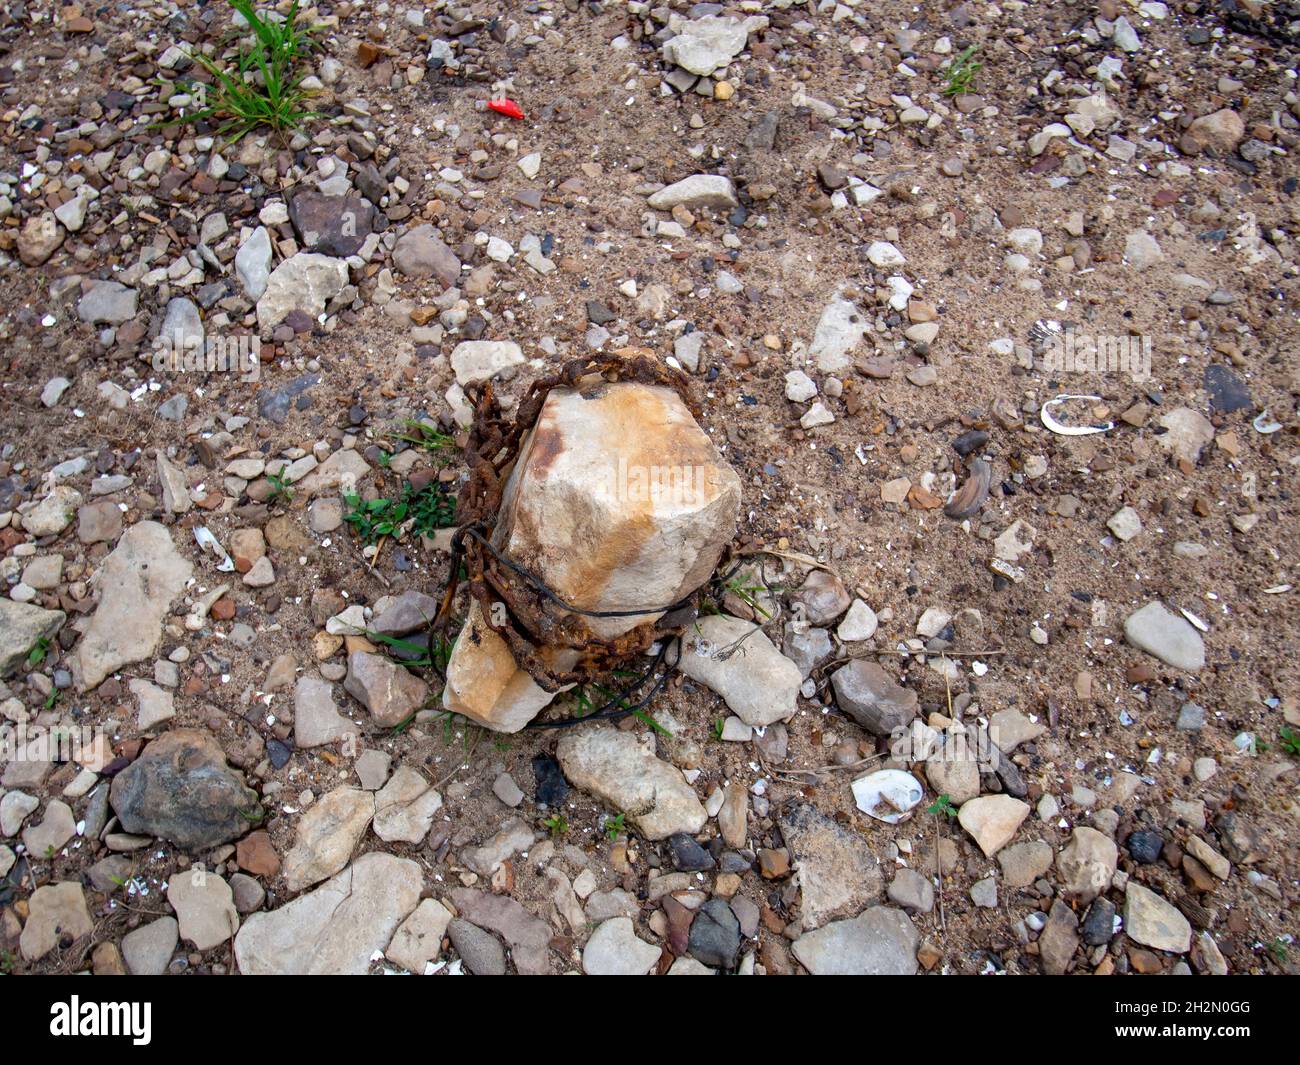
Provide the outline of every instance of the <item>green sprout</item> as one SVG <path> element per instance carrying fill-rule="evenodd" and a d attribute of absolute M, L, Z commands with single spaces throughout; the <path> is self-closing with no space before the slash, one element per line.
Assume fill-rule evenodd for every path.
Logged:
<path fill-rule="evenodd" d="M 301 26 L 298 21 L 300 0 L 294 0 L 283 19 L 273 19 L 273 12 L 258 14 L 252 0 L 226 0 L 245 21 L 253 38 L 251 47 L 241 52 L 234 67 L 216 61 L 196 50 L 191 57 L 213 78 L 212 84 L 207 87 L 206 106 L 179 116 L 181 121 L 189 123 L 216 121 L 219 135 L 233 144 L 254 129 L 267 128 L 280 135 L 292 131 L 318 114 L 305 106 L 310 93 L 302 87 L 309 71 L 306 60 L 319 47 L 316 28 Z"/>
<path fill-rule="evenodd" d="M 978 46 L 971 45 L 952 59 L 945 69 L 946 82 L 942 91 L 945 96 L 963 95 L 972 92 L 975 75 L 984 65 L 973 58 Z"/>
<path fill-rule="evenodd" d="M 51 645 L 50 638 L 41 636 L 29 651 L 26 659 L 28 668 L 34 668 L 40 665 L 44 660 Z"/>
<path fill-rule="evenodd" d="M 282 501 L 286 503 L 293 499 L 294 494 L 284 479 L 283 469 L 276 473 L 267 473 L 266 478 L 271 487 L 271 494 L 268 501 L 274 503 Z"/>
<path fill-rule="evenodd" d="M 451 526 L 455 519 L 455 500 L 441 484 L 432 483 L 416 491 L 408 482 L 399 497 L 363 500 L 355 493 L 345 493 L 343 497 L 348 509 L 343 518 L 365 544 L 372 545 L 387 537 L 401 538 L 409 521 L 409 529 L 418 535 L 429 535 L 437 530 Z"/>
<path fill-rule="evenodd" d="M 1287 726 L 1282 726 L 1278 735 L 1280 746 L 1289 754 L 1296 756 L 1300 756 L 1300 734 Z"/>
<path fill-rule="evenodd" d="M 953 804 L 948 794 L 942 794 L 928 807 L 926 812 L 937 815 L 942 813 L 950 818 L 956 817 L 958 813 L 957 809 Z"/>

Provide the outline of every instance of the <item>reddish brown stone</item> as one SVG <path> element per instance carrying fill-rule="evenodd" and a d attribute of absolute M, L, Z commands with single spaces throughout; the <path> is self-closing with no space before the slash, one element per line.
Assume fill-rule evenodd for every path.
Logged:
<path fill-rule="evenodd" d="M 271 842 L 269 834 L 263 830 L 258 830 L 239 841 L 236 847 L 236 860 L 241 869 L 255 876 L 271 877 L 276 875 L 280 868 L 280 859 Z"/>
<path fill-rule="evenodd" d="M 761 875 L 766 879 L 778 879 L 790 874 L 790 861 L 788 851 L 784 848 L 778 849 L 760 849 L 758 857 Z"/>

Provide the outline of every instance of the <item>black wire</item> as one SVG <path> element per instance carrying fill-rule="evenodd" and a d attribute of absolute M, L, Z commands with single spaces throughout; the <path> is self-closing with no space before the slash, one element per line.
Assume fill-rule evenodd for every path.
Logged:
<path fill-rule="evenodd" d="M 579 717 L 546 721 L 532 721 L 524 729 L 555 729 L 575 726 L 597 720 L 617 720 L 641 710 L 657 695 L 681 659 L 681 637 L 669 637 L 664 640 L 660 650 L 647 670 L 631 684 L 618 693 L 615 697 L 593 712 Z M 649 691 L 635 704 L 624 706 L 623 701 L 638 688 L 664 663 L 669 646 L 675 643 L 677 647 L 677 657 L 672 664 L 667 666 Z"/>
<path fill-rule="evenodd" d="M 581 717 L 528 723 L 525 729 L 551 729 L 568 727 L 596 720 L 618 720 L 644 708 L 663 687 L 672 671 L 681 660 L 681 637 L 665 637 L 660 650 L 647 670 L 609 701 L 594 711 Z M 452 537 L 448 575 L 444 588 L 444 601 L 448 586 L 457 578 L 463 549 L 463 537 L 467 534 L 474 537 L 498 561 L 522 578 L 540 595 L 573 613 L 590 617 L 623 617 L 654 613 L 672 613 L 691 602 L 691 595 L 667 607 L 622 611 L 590 611 L 572 605 L 556 594 L 538 578 L 527 570 L 501 555 L 479 531 L 480 522 L 460 527 Z M 624 706 L 623 701 L 649 679 L 665 661 L 668 647 L 675 642 L 677 646 L 677 657 L 664 671 L 648 692 L 635 704 Z M 438 664 L 434 646 L 435 636 L 446 627 L 435 625 L 430 628 L 428 643 L 430 664 L 440 678 L 446 681 L 446 673 Z M 744 565 L 744 559 L 738 559 L 726 574 L 713 579 L 724 584 Z"/>

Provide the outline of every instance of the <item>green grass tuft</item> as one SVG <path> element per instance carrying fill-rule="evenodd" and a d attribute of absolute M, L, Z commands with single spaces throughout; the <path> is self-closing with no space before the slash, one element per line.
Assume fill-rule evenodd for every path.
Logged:
<path fill-rule="evenodd" d="M 181 120 L 188 123 L 213 122 L 219 136 L 233 144 L 253 130 L 264 128 L 283 134 L 294 130 L 318 114 L 306 106 L 311 93 L 301 86 L 308 73 L 306 62 L 310 54 L 319 47 L 315 28 L 299 25 L 299 0 L 294 0 L 282 20 L 274 20 L 269 12 L 259 14 L 251 0 L 226 0 L 246 22 L 253 39 L 251 47 L 241 51 L 233 67 L 195 51 L 191 57 L 214 79 L 206 92 L 205 107 L 180 115 Z"/>
<path fill-rule="evenodd" d="M 946 82 L 942 91 L 945 96 L 963 95 L 972 92 L 975 74 L 981 69 L 983 64 L 973 58 L 978 46 L 972 45 L 962 51 L 945 67 Z"/>

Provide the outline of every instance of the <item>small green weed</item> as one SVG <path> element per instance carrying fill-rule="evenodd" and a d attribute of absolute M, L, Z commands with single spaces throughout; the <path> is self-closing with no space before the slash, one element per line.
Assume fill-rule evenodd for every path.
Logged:
<path fill-rule="evenodd" d="M 945 68 L 946 82 L 942 91 L 945 96 L 963 95 L 972 92 L 975 74 L 981 69 L 983 64 L 973 58 L 979 46 L 971 45 L 958 54 Z"/>
<path fill-rule="evenodd" d="M 270 12 L 259 14 L 252 0 L 226 0 L 245 21 L 254 40 L 250 48 L 240 53 L 234 66 L 225 65 L 195 50 L 192 58 L 214 79 L 206 93 L 206 106 L 179 116 L 186 123 L 214 121 L 219 135 L 233 143 L 257 128 L 267 128 L 279 134 L 292 131 L 317 114 L 306 107 L 310 93 L 301 86 L 308 73 L 306 59 L 318 46 L 315 28 L 299 25 L 299 0 L 294 1 L 281 21 L 273 18 Z"/>
<path fill-rule="evenodd" d="M 773 615 L 759 603 L 757 596 L 770 590 L 764 585 L 746 583 L 741 577 L 737 576 L 726 582 L 724 588 L 737 596 L 751 608 L 765 619 L 769 621 Z"/>
<path fill-rule="evenodd" d="M 294 498 L 294 492 L 288 487 L 282 472 L 266 474 L 266 479 L 271 488 L 271 494 L 268 499 L 269 503 L 274 504 L 278 502 L 288 503 Z"/>
<path fill-rule="evenodd" d="M 51 644 L 50 638 L 42 636 L 38 639 L 28 653 L 26 661 L 28 668 L 35 668 L 41 664 L 45 659 Z"/>
<path fill-rule="evenodd" d="M 547 828 L 553 838 L 557 838 L 569 831 L 569 824 L 565 815 L 558 813 L 545 819 L 542 823 L 545 828 Z"/>
<path fill-rule="evenodd" d="M 948 794 L 942 794 L 928 807 L 926 812 L 937 815 L 943 814 L 950 818 L 956 817 L 958 813 L 957 809 L 953 804 Z"/>
<path fill-rule="evenodd" d="M 454 448 L 455 444 L 452 437 L 420 421 L 413 419 L 406 419 L 401 424 L 401 431 L 390 433 L 389 438 L 405 442 L 427 453 L 436 454 Z"/>
<path fill-rule="evenodd" d="M 1289 754 L 1295 756 L 1300 756 L 1300 734 L 1287 726 L 1282 726 L 1278 734 L 1280 747 Z"/>
<path fill-rule="evenodd" d="M 348 509 L 343 517 L 364 543 L 371 545 L 386 537 L 401 538 L 409 521 L 409 530 L 418 535 L 427 535 L 453 524 L 455 519 L 455 500 L 442 485 L 433 482 L 416 492 L 408 482 L 399 497 L 364 500 L 354 493 L 347 493 L 343 497 Z"/>
<path fill-rule="evenodd" d="M 399 652 L 398 659 L 401 663 L 409 668 L 436 668 L 441 671 L 445 672 L 452 650 L 453 642 L 443 636 L 435 637 L 432 658 L 430 654 L 428 641 L 405 639 L 367 629 L 365 636 L 371 641 Z"/>

